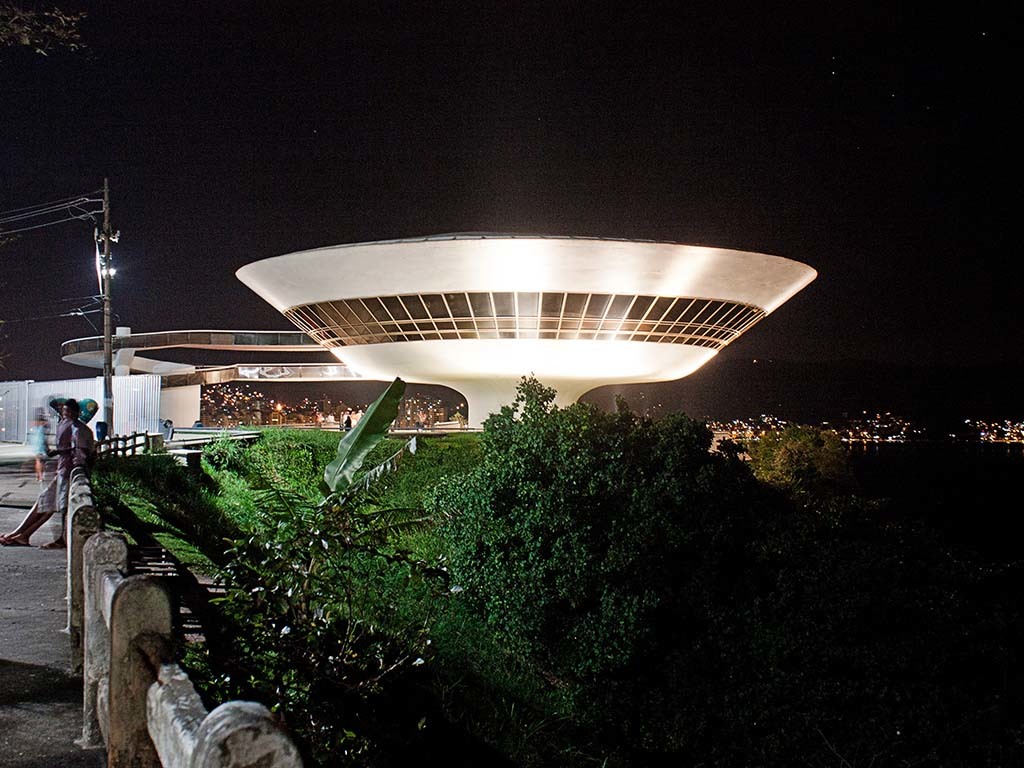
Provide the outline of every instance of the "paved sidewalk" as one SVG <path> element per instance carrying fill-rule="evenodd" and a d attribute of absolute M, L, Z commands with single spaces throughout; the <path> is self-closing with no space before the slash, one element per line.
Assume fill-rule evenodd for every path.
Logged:
<path fill-rule="evenodd" d="M 0 768 L 95 768 L 106 764 L 101 750 L 83 751 L 72 742 L 81 735 L 82 679 L 70 673 L 69 637 L 62 631 L 66 624 L 66 557 L 63 550 L 44 551 L 34 547 L 0 547 L 0 728 Z M 29 452 L 22 446 L 14 447 L 0 444 L 0 532 L 13 530 L 34 501 L 38 489 Z M 51 540 L 59 533 L 59 520 L 56 516 L 33 537 L 34 545 Z"/>
<path fill-rule="evenodd" d="M 26 444 L 4 442 L 0 442 L 0 463 L 4 464 L 26 460 L 30 460 L 33 455 L 30 447 Z"/>

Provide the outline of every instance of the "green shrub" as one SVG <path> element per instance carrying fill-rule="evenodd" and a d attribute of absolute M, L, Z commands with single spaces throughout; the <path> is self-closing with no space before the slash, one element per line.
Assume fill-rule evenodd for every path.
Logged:
<path fill-rule="evenodd" d="M 896 520 L 899 511 L 841 494 L 842 468 L 829 441 L 806 429 L 765 444 L 776 472 L 763 486 L 734 457 L 709 454 L 710 435 L 702 425 L 676 415 L 656 424 L 623 412 L 607 415 L 585 406 L 554 409 L 550 390 L 527 380 L 515 404 L 487 422 L 485 435 L 419 440 L 419 451 L 365 494 L 316 502 L 323 466 L 336 455 L 338 433 L 271 431 L 256 446 L 226 445 L 206 458 L 214 479 L 194 475 L 164 455 L 105 461 L 96 469 L 96 499 L 117 517 L 133 514 L 172 547 L 189 540 L 223 567 L 222 643 L 190 655 L 211 705 L 232 697 L 259 698 L 282 712 L 308 755 L 326 764 L 388 765 L 451 754 L 453 764 L 494 764 L 493 755 L 470 761 L 459 753 L 467 729 L 522 766 L 1013 765 L 1024 752 L 1024 682 L 1020 568 L 958 561 L 924 527 Z M 365 459 L 370 466 L 392 455 L 404 441 L 383 439 Z M 445 524 L 437 532 L 416 509 L 423 495 Z M 451 563 L 449 586 L 431 567 L 445 553 Z M 235 546 L 225 558 L 225 531 Z M 440 712 L 458 724 L 446 731 Z"/>
<path fill-rule="evenodd" d="M 217 439 L 203 446 L 203 457 L 214 469 L 239 473 L 243 472 L 246 467 L 246 457 L 249 447 L 248 441 L 234 440 L 226 433 L 222 433 Z"/>
<path fill-rule="evenodd" d="M 334 456 L 340 433 L 316 430 L 264 429 L 258 442 L 233 441 L 225 437 L 204 447 L 204 456 L 210 469 L 221 472 L 227 471 L 242 478 L 252 487 L 258 489 L 278 488 L 301 494 L 311 501 L 320 496 L 319 480 L 325 466 Z"/>
<path fill-rule="evenodd" d="M 922 527 L 893 520 L 885 506 L 838 494 L 826 443 L 796 441 L 811 451 L 791 454 L 797 471 L 783 493 L 757 483 L 735 457 L 709 453 L 710 434 L 702 425 L 675 415 L 655 424 L 624 412 L 606 415 L 584 405 L 554 409 L 551 392 L 530 379 L 521 385 L 516 403 L 485 423 L 482 466 L 437 490 L 431 506 L 449 518 L 441 530 L 450 551 L 452 583 L 510 656 L 546 681 L 557 697 L 551 715 L 563 715 L 579 726 L 578 745 L 592 739 L 610 765 L 979 765 L 1015 764 L 1024 750 L 1020 611 L 1013 602 L 1022 578 L 1012 570 L 991 570 L 953 557 Z"/>
<path fill-rule="evenodd" d="M 306 754 L 322 765 L 363 765 L 368 750 L 386 755 L 391 740 L 407 742 L 416 738 L 417 717 L 387 706 L 387 693 L 418 667 L 427 651 L 426 610 L 419 610 L 420 623 L 392 609 L 417 582 L 417 593 L 429 597 L 432 570 L 389 544 L 392 529 L 402 522 L 399 518 L 361 509 L 357 503 L 309 505 L 299 496 L 266 491 L 258 496 L 259 523 L 253 533 L 235 542 L 230 559 L 220 574 L 227 593 L 217 601 L 226 625 L 234 630 L 229 636 L 230 648 L 217 648 L 206 692 L 216 698 L 256 698 L 284 713 Z"/>
<path fill-rule="evenodd" d="M 383 504 L 392 507 L 421 507 L 424 497 L 438 484 L 450 477 L 460 477 L 467 474 L 481 462 L 480 440 L 478 435 L 470 433 L 449 435 L 441 437 L 417 436 L 417 450 L 415 454 L 405 454 L 402 458 L 399 471 L 385 476 L 374 486 L 374 492 Z M 386 448 L 392 453 L 405 442 L 390 441 Z M 381 455 L 372 457 L 383 461 L 387 456 Z"/>
<path fill-rule="evenodd" d="M 709 452 L 711 432 L 683 415 L 652 422 L 624 411 L 609 415 L 582 403 L 561 410 L 552 405 L 554 392 L 529 379 L 520 386 L 516 402 L 485 422 L 482 465 L 462 479 L 444 486 L 433 499 L 433 509 L 449 517 L 442 532 L 448 547 L 452 580 L 510 652 L 537 666 L 559 692 L 573 715 L 625 734 L 642 749 L 669 749 L 688 738 L 687 670 L 702 667 L 702 649 L 690 644 L 695 630 L 708 622 L 706 595 L 727 588 L 734 577 L 727 564 L 740 558 L 751 478 L 739 463 Z M 659 683 L 667 679 L 680 686 L 674 691 Z"/>
<path fill-rule="evenodd" d="M 772 431 L 747 444 L 751 468 L 758 479 L 801 496 L 816 498 L 835 495 L 851 491 L 855 485 L 849 465 L 848 452 L 835 432 L 807 426 L 793 425 L 781 431 Z"/>
<path fill-rule="evenodd" d="M 222 696 L 262 699 L 285 714 L 307 756 L 323 764 L 362 764 L 372 744 L 376 753 L 387 754 L 390 743 L 415 741 L 417 717 L 402 717 L 409 708 L 386 706 L 397 677 L 422 665 L 427 643 L 425 618 L 430 611 L 397 604 L 411 595 L 428 598 L 432 579 L 444 581 L 446 574 L 417 559 L 396 543 L 400 532 L 427 524 L 419 510 L 386 510 L 369 503 L 356 474 L 384 441 L 405 384 L 397 378 L 367 410 L 361 423 L 348 433 L 270 432 L 242 454 L 220 446 L 210 453 L 222 465 L 222 476 L 236 477 L 239 469 L 251 487 L 265 490 L 251 493 L 254 512 L 251 530 L 236 540 L 219 574 L 226 593 L 218 601 L 224 625 L 234 631 L 220 633 L 221 647 L 209 652 L 203 666 L 213 674 L 207 688 Z"/>

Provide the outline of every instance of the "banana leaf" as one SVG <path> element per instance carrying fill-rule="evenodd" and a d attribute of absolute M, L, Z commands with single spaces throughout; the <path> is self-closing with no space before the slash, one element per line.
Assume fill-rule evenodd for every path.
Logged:
<path fill-rule="evenodd" d="M 324 482 L 329 492 L 342 493 L 351 486 L 354 477 L 369 453 L 386 435 L 389 427 L 397 415 L 398 404 L 405 390 L 405 382 L 397 377 L 373 404 L 369 406 L 364 415 L 339 443 L 336 457 L 324 470 Z"/>

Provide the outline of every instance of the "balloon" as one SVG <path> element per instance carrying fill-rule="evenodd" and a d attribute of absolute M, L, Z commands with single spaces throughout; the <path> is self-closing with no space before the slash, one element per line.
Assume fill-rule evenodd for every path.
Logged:
<path fill-rule="evenodd" d="M 97 402 L 89 397 L 78 401 L 81 409 L 80 419 L 83 423 L 87 423 L 97 414 L 99 406 Z"/>
<path fill-rule="evenodd" d="M 89 397 L 78 400 L 80 408 L 80 414 L 79 418 L 81 422 L 87 423 L 97 414 L 99 406 L 97 402 Z M 48 405 L 56 412 L 59 417 L 63 417 L 62 408 L 69 398 L 63 397 L 50 397 Z"/>

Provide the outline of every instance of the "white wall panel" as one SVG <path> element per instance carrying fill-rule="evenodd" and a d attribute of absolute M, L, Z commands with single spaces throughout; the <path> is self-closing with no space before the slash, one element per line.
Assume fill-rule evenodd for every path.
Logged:
<path fill-rule="evenodd" d="M 201 396 L 201 389 L 199 385 L 168 388 L 161 391 L 160 410 L 160 419 L 170 419 L 177 428 L 190 427 L 200 418 Z"/>
<path fill-rule="evenodd" d="M 27 431 L 27 411 L 28 383 L 23 381 L 0 382 L 0 442 L 25 442 Z"/>
<path fill-rule="evenodd" d="M 160 411 L 160 376 L 148 374 L 114 377 L 114 413 L 115 417 L 114 432 L 118 434 L 131 434 L 135 432 L 158 432 Z"/>

